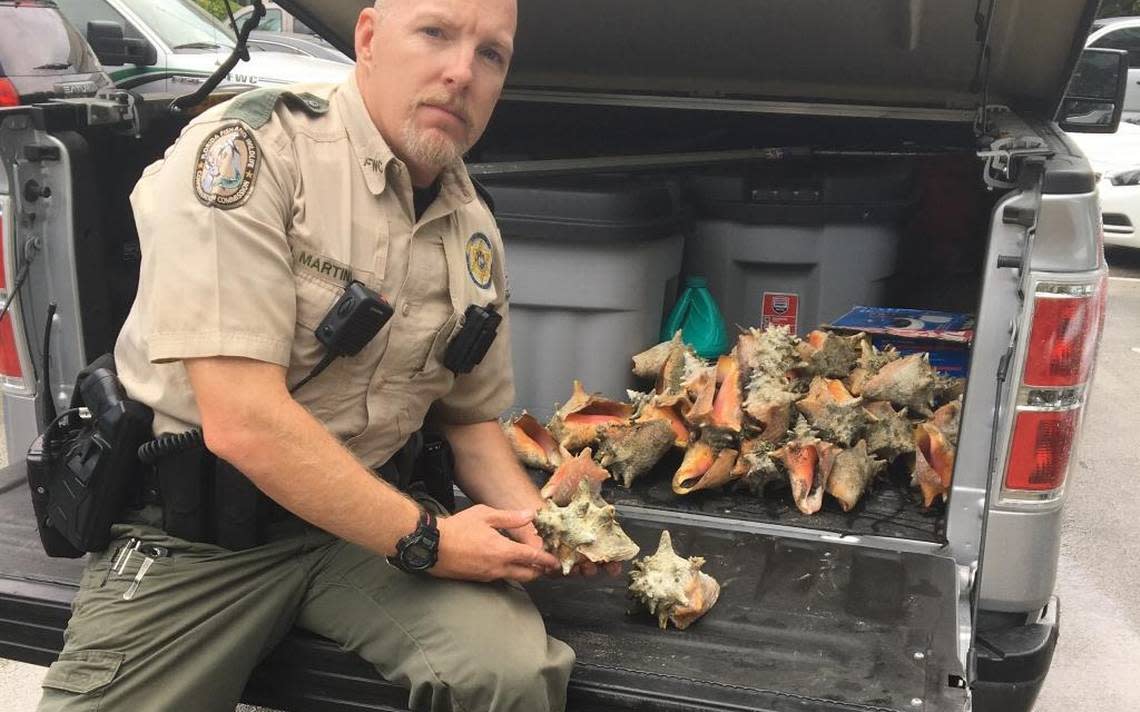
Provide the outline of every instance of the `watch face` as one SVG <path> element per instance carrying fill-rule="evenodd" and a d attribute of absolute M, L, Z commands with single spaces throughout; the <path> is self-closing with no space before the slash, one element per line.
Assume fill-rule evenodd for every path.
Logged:
<path fill-rule="evenodd" d="M 435 553 L 425 542 L 413 542 L 406 547 L 403 552 L 402 557 L 404 561 L 409 567 L 417 569 L 423 569 L 430 568 L 435 562 Z"/>

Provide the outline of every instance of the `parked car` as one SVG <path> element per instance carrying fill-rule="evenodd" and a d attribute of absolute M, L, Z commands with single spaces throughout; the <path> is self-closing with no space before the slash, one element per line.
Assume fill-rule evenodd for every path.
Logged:
<path fill-rule="evenodd" d="M 352 59 L 314 35 L 309 34 L 285 32 L 271 32 L 259 30 L 255 30 L 250 34 L 249 45 L 251 50 L 266 51 L 302 55 L 337 62 L 351 64 Z"/>
<path fill-rule="evenodd" d="M 111 82 L 88 45 L 56 7 L 50 3 L 34 3 L 0 0 L 0 107 L 43 101 L 53 97 L 91 96 Z M 34 36 L 35 42 L 27 41 Z"/>
<path fill-rule="evenodd" d="M 1113 130 L 1123 84 L 1110 96 L 1063 96 L 1078 60 L 1104 58 L 1116 77 L 1126 70 L 1117 51 L 1074 52 L 1091 22 L 1087 0 L 978 3 L 745 3 L 723 0 L 606 4 L 529 0 L 519 19 L 518 56 L 491 126 L 469 157 L 472 174 L 485 177 L 512 267 L 510 297 L 514 367 L 520 393 L 536 393 L 577 368 L 634 387 L 628 357 L 653 343 L 678 286 L 703 261 L 709 290 L 722 306 L 742 309 L 753 326 L 768 302 L 803 335 L 823 318 L 821 291 L 839 285 L 865 304 L 974 314 L 974 327 L 957 346 L 968 374 L 947 501 L 925 505 L 909 491 L 909 467 L 886 474 L 850 512 L 829 500 L 810 517 L 787 503 L 788 497 L 729 488 L 677 497 L 663 471 L 628 488 L 604 485 L 626 531 L 648 554 L 667 527 L 679 552 L 706 559 L 705 571 L 724 583 L 717 606 L 685 632 L 659 630 L 653 616 L 628 615 L 624 582 L 550 578 L 527 587 L 552 632 L 576 650 L 570 711 L 760 712 L 883 710 L 1026 712 L 1051 666 L 1061 611 L 1054 590 L 1068 473 L 1075 465 L 1107 289 L 1095 176 L 1086 158 L 1062 130 Z M 86 112 L 56 102 L 0 110 L 0 284 L 14 306 L 0 326 L 0 396 L 11 463 L 0 475 L 0 656 L 48 665 L 59 651 L 82 562 L 43 556 L 21 456 L 43 428 L 48 406 L 68 408 L 78 369 L 110 350 L 134 297 L 141 254 L 127 197 L 142 170 L 160 156 L 189 118 L 170 110 L 167 94 L 83 100 Z M 327 641 L 294 631 L 254 670 L 243 699 L 278 709 L 402 710 L 408 693 Z M 356 16 L 371 0 L 280 0 L 340 50 L 350 49 Z M 124 35 L 140 31 L 135 0 L 93 0 L 120 9 Z M 224 28 L 214 28 L 187 43 L 223 43 Z M 597 359 L 620 342 L 622 358 Z M 1055 120 L 1080 115 L 1083 126 Z M 306 110 L 292 101 L 277 111 Z"/>
<path fill-rule="evenodd" d="M 1140 247 L 1140 237 L 1136 234 L 1140 223 L 1140 126 L 1122 122 L 1115 133 L 1108 134 L 1098 133 L 1070 134 L 1071 138 L 1088 158 L 1097 177 L 1106 245 L 1126 247 Z"/>
<path fill-rule="evenodd" d="M 1128 51 L 1129 65 L 1128 88 L 1124 110 L 1124 120 L 1140 121 L 1140 17 L 1101 18 L 1093 22 L 1085 47 L 1108 48 Z"/>
<path fill-rule="evenodd" d="M 232 29 L 205 11 L 192 0 L 57 0 L 60 8 L 91 44 L 117 86 L 145 93 L 189 92 L 193 90 L 229 56 L 236 40 Z M 293 53 L 261 51 L 251 53 L 250 60 L 239 63 L 227 76 L 223 87 L 279 85 L 299 81 L 340 81 L 348 71 L 345 64 Z M 115 51 L 126 42 L 125 51 Z M 112 51 L 102 52 L 104 44 Z"/>

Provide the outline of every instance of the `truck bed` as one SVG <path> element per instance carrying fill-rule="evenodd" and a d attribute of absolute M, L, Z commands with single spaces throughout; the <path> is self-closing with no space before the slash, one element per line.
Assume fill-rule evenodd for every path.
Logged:
<path fill-rule="evenodd" d="M 909 711 L 962 710 L 966 699 L 956 654 L 956 569 L 949 558 L 869 550 L 843 544 L 800 541 L 750 533 L 708 530 L 677 524 L 669 527 L 678 552 L 706 557 L 705 570 L 723 584 L 719 602 L 705 617 L 684 631 L 658 629 L 654 617 L 630 610 L 625 578 L 548 579 L 528 587 L 552 634 L 571 644 L 579 657 L 569 690 L 569 711 L 614 712 L 626 710 L 796 712 L 815 710 Z M 48 559 L 39 549 L 21 462 L 0 471 L 0 656 L 43 665 L 51 663 L 59 649 L 83 561 Z M 405 709 L 406 691 L 381 679 L 370 666 L 326 640 L 295 630 L 254 673 L 243 696 L 246 702 L 279 708 L 323 712 Z M 646 555 L 655 549 L 661 527 L 627 516 L 621 522 Z"/>

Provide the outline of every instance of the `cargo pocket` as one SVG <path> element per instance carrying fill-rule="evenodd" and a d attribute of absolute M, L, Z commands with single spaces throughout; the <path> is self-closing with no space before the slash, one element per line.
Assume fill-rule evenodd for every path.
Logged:
<path fill-rule="evenodd" d="M 51 665 L 42 682 L 42 687 L 97 698 L 102 696 L 104 690 L 114 679 L 125 657 L 124 653 L 114 651 L 83 650 L 71 652 L 65 652 Z"/>

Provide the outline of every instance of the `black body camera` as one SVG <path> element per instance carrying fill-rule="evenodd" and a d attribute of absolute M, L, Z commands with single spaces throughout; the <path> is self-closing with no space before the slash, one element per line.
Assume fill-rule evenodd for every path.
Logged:
<path fill-rule="evenodd" d="M 477 305 L 470 305 L 465 312 L 462 327 L 448 345 L 443 360 L 444 366 L 457 374 L 468 373 L 481 362 L 495 339 L 498 327 L 503 317 L 495 311 L 493 305 L 484 308 Z"/>

